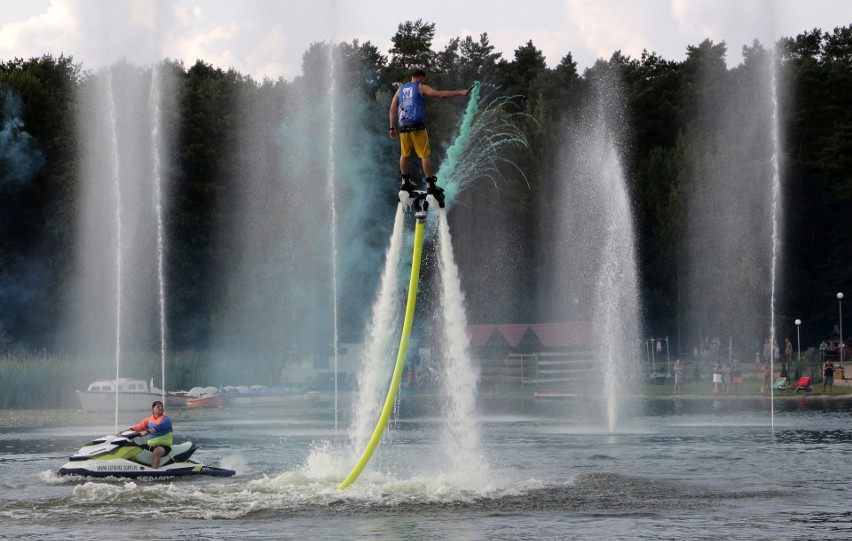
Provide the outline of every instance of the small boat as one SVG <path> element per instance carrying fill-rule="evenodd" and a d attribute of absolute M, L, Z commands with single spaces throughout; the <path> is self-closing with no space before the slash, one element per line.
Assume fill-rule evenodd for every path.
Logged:
<path fill-rule="evenodd" d="M 304 390 L 279 387 L 269 387 L 258 385 L 253 385 L 250 387 L 226 387 L 223 389 L 229 397 L 229 405 L 240 406 L 251 406 L 266 405 L 285 404 L 290 400 L 292 396 L 304 394 Z"/>
<path fill-rule="evenodd" d="M 186 401 L 188 397 L 188 391 L 168 391 L 166 395 L 168 404 L 173 408 L 176 407 L 186 407 Z"/>
<path fill-rule="evenodd" d="M 145 411 L 150 410 L 153 401 L 163 399 L 163 393 L 153 388 L 153 380 L 150 388 L 144 380 L 121 378 L 117 380 L 105 380 L 92 382 L 85 391 L 77 390 L 76 393 L 79 406 L 82 410 L 92 412 L 114 411 L 116 406 L 116 397 L 118 397 L 118 409 L 122 411 Z"/>
<path fill-rule="evenodd" d="M 186 406 L 189 408 L 211 408 L 224 407 L 228 400 L 227 395 L 219 393 L 213 394 L 206 394 L 193 398 L 189 396 L 186 400 Z"/>

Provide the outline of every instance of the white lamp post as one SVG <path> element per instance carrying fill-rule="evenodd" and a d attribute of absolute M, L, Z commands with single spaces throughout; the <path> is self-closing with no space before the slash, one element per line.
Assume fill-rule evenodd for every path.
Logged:
<path fill-rule="evenodd" d="M 844 294 L 842 292 L 838 292 L 836 296 L 838 300 L 839 306 L 839 330 L 840 338 L 839 336 L 840 358 L 840 367 L 843 368 L 844 354 L 844 343 L 843 339 L 842 316 L 842 299 L 844 298 Z"/>
<path fill-rule="evenodd" d="M 797 328 L 797 359 L 796 364 L 798 368 L 801 359 L 800 336 L 800 327 L 801 323 L 802 323 L 800 319 L 796 319 L 794 322 Z"/>

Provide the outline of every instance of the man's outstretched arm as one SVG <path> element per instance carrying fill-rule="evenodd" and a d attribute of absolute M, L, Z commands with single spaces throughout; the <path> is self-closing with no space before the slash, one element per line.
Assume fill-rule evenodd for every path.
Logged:
<path fill-rule="evenodd" d="M 421 94 L 438 98 L 447 98 L 461 96 L 466 96 L 470 94 L 470 89 L 454 90 L 436 90 L 422 83 L 419 87 Z"/>

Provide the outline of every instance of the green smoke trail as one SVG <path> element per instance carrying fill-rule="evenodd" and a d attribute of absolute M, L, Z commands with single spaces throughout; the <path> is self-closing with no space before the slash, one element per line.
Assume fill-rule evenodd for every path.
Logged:
<path fill-rule="evenodd" d="M 471 183 L 489 179 L 497 185 L 500 181 L 507 181 L 506 172 L 513 169 L 526 182 L 526 175 L 508 156 L 512 155 L 511 149 L 528 148 L 529 144 L 523 130 L 524 125 L 535 121 L 522 112 L 511 112 L 511 97 L 499 97 L 480 107 L 480 85 L 477 81 L 472 89 L 470 100 L 460 126 L 458 135 L 447 153 L 447 158 L 440 169 L 439 184 L 444 190 L 445 200 L 448 210 L 456 196 Z"/>
<path fill-rule="evenodd" d="M 447 157 L 439 172 L 439 186 L 445 190 L 446 207 L 449 208 L 459 191 L 462 180 L 455 175 L 457 164 L 464 148 L 472 132 L 472 127 L 474 118 L 479 109 L 478 105 L 480 90 L 480 82 L 476 81 L 473 86 L 466 111 L 461 123 L 459 133 L 452 145 L 447 152 Z"/>

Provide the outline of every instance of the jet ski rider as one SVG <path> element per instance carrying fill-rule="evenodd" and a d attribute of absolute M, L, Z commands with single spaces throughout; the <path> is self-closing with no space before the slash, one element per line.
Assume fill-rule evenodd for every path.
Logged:
<path fill-rule="evenodd" d="M 148 436 L 147 443 L 148 449 L 153 453 L 152 468 L 158 469 L 161 457 L 165 456 L 171 451 L 172 441 L 172 433 L 173 429 L 170 417 L 164 415 L 164 409 L 163 402 L 157 400 L 152 403 L 152 415 L 143 420 L 139 423 L 129 428 L 130 431 L 135 431 Z"/>

